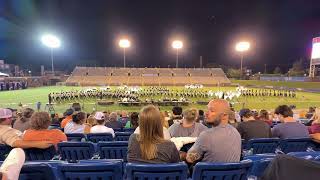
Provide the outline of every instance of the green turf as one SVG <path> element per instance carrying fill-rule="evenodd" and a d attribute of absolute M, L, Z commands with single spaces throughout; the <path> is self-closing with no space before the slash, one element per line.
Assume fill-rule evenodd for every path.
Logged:
<path fill-rule="evenodd" d="M 320 89 L 320 82 L 286 82 L 280 81 L 282 82 L 272 81 L 267 81 L 249 80 L 232 80 L 231 82 L 235 84 L 239 84 L 245 86 L 269 86 L 280 87 L 297 88 L 315 89 Z"/>
<path fill-rule="evenodd" d="M 307 108 L 310 106 L 315 106 L 320 107 L 320 95 L 315 93 L 297 92 L 297 97 L 295 98 L 264 97 L 241 97 L 235 101 L 235 108 L 238 110 L 243 107 L 247 107 L 253 109 L 266 109 L 271 110 L 275 108 L 276 106 L 281 104 L 296 105 L 299 109 L 303 108 Z M 48 100 L 48 94 L 51 92 L 60 92 L 61 90 L 66 91 L 68 90 L 86 88 L 84 87 L 77 87 L 55 86 L 49 87 L 31 88 L 24 90 L 8 91 L 4 92 L 0 92 L 0 107 L 5 107 L 18 108 L 18 104 L 21 102 L 24 106 L 30 107 L 36 109 L 36 102 L 40 101 L 42 104 L 42 108 L 44 111 L 44 107 Z M 83 105 L 86 112 L 90 112 L 94 109 L 101 111 L 107 110 L 112 111 L 118 110 L 139 111 L 142 107 L 129 107 L 116 105 L 108 106 L 99 106 L 95 105 L 98 100 L 94 99 L 87 99 L 78 101 Z M 71 102 L 66 102 L 54 105 L 55 110 L 60 113 L 70 106 L 73 101 Z M 225 91 L 231 90 L 235 90 L 235 87 L 212 87 L 208 88 L 205 88 L 205 90 L 209 90 L 218 91 L 219 89 Z M 195 107 L 199 109 L 206 109 L 206 105 L 197 105 L 195 102 L 188 107 Z M 210 99 L 202 99 L 193 98 L 189 99 L 193 102 L 200 100 L 207 101 Z M 163 106 L 160 110 L 170 110 L 173 108 L 169 106 Z M 181 90 L 184 87 L 170 87 L 173 89 Z M 158 97 L 154 97 L 154 99 L 158 99 L 162 97 L 159 96 Z M 108 99 L 111 100 L 116 101 L 116 99 Z"/>

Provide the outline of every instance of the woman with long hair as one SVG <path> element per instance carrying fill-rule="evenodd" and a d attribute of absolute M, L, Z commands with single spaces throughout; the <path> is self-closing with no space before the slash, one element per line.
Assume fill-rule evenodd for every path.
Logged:
<path fill-rule="evenodd" d="M 65 126 L 64 131 L 66 133 L 82 133 L 86 134 L 90 133 L 90 129 L 91 127 L 86 124 L 85 124 L 87 117 L 86 113 L 82 112 L 78 112 L 72 116 L 72 121 L 70 122 Z"/>
<path fill-rule="evenodd" d="M 134 162 L 157 163 L 174 163 L 180 161 L 179 153 L 176 147 L 173 142 L 164 139 L 163 130 L 163 123 L 161 120 L 161 116 L 159 111 L 154 105 L 150 105 L 143 108 L 142 109 L 139 115 L 139 125 L 140 133 L 135 135 L 135 133 L 130 136 L 128 148 L 128 152 L 127 156 L 128 162 Z"/>
<path fill-rule="evenodd" d="M 13 128 L 22 131 L 20 132 L 24 132 L 26 130 L 31 128 L 31 122 L 30 124 L 31 120 L 30 119 L 32 115 L 34 112 L 34 110 L 30 108 L 27 108 L 23 110 L 20 118 L 17 119 L 13 125 Z"/>

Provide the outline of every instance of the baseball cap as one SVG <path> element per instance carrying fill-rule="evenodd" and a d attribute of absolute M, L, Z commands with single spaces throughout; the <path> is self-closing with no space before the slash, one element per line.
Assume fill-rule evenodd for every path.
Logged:
<path fill-rule="evenodd" d="M 70 108 L 71 109 L 67 109 L 65 113 L 66 116 L 69 116 L 73 114 L 74 112 L 74 110 Z"/>
<path fill-rule="evenodd" d="M 12 117 L 12 111 L 8 109 L 2 108 L 0 108 L 0 116 L 1 120 L 3 118 L 8 118 Z"/>
<path fill-rule="evenodd" d="M 105 117 L 104 113 L 100 112 L 96 112 L 94 118 L 97 120 L 104 120 Z"/>
<path fill-rule="evenodd" d="M 244 108 L 246 109 L 241 109 L 239 113 L 240 117 L 246 116 L 247 117 L 252 115 L 252 111 L 251 113 L 250 109 Z"/>

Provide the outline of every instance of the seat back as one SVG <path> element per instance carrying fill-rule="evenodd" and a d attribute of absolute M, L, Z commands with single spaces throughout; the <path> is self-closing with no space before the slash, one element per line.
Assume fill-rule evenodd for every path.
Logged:
<path fill-rule="evenodd" d="M 12 148 L 13 147 L 7 146 L 9 145 L 0 144 L 0 161 L 4 161 L 6 157 L 10 152 Z"/>
<path fill-rule="evenodd" d="M 184 163 L 180 163 L 160 164 L 149 164 L 131 163 L 127 163 L 126 165 L 127 179 L 142 180 L 168 179 L 181 180 L 185 180 L 187 179 L 188 169 L 187 165 Z"/>
<path fill-rule="evenodd" d="M 301 152 L 305 151 L 310 147 L 314 148 L 314 144 L 313 144 L 311 139 L 309 138 L 292 138 L 290 139 L 284 139 L 280 141 L 280 146 L 281 150 L 285 153 L 294 152 Z"/>
<path fill-rule="evenodd" d="M 61 164 L 57 166 L 58 173 L 61 179 L 80 180 L 94 180 L 103 179 L 122 180 L 123 169 L 123 165 L 121 161 L 109 162 L 102 162 L 104 161 L 99 162 L 95 160 L 96 161 L 90 162 L 71 163 L 69 164 Z"/>
<path fill-rule="evenodd" d="M 125 132 L 130 132 L 132 133 L 136 130 L 134 128 L 123 128 L 122 131 Z"/>
<path fill-rule="evenodd" d="M 89 142 L 61 142 L 63 143 L 58 143 L 58 150 L 61 156 L 62 161 L 63 160 L 66 160 L 70 162 L 76 162 L 79 160 L 86 159 L 90 159 L 92 158 L 95 151 L 95 149 L 93 143 Z"/>
<path fill-rule="evenodd" d="M 319 161 L 320 159 L 320 152 L 318 151 L 314 151 L 316 152 L 291 152 L 287 154 L 289 155 L 305 159 L 314 160 Z"/>
<path fill-rule="evenodd" d="M 206 179 L 223 179 L 242 180 L 246 180 L 249 169 L 252 165 L 252 161 L 250 160 L 245 160 L 238 163 L 212 163 L 200 162 L 195 165 L 192 178 L 193 180 Z"/>
<path fill-rule="evenodd" d="M 121 128 L 113 128 L 114 132 L 123 132 L 123 129 Z"/>
<path fill-rule="evenodd" d="M 56 150 L 54 146 L 52 146 L 46 149 L 42 149 L 34 148 L 24 149 L 26 157 L 26 160 L 30 161 L 39 160 L 50 160 L 57 154 Z"/>
<path fill-rule="evenodd" d="M 70 134 L 66 134 L 68 142 L 69 141 L 81 142 L 83 139 L 86 140 L 86 136 L 84 134 L 80 133 L 68 133 Z"/>
<path fill-rule="evenodd" d="M 130 136 L 132 133 L 130 132 L 115 132 L 115 141 L 128 141 Z"/>
<path fill-rule="evenodd" d="M 41 162 L 42 163 L 36 163 L 33 162 L 29 163 L 25 163 L 20 171 L 19 180 L 53 180 L 57 179 L 54 173 L 50 164 L 45 163 Z"/>
<path fill-rule="evenodd" d="M 122 159 L 125 161 L 127 161 L 128 141 L 114 141 L 112 142 L 99 142 L 97 146 L 97 150 L 99 154 L 101 159 Z"/>
<path fill-rule="evenodd" d="M 253 149 L 253 154 L 273 153 L 275 153 L 276 148 L 280 145 L 279 144 L 280 139 L 278 138 L 259 138 L 255 139 L 252 139 L 248 141 L 247 145 L 247 149 Z"/>
<path fill-rule="evenodd" d="M 90 142 L 97 143 L 100 141 L 113 141 L 113 137 L 112 134 L 108 133 L 89 133 L 91 134 L 87 134 L 87 138 Z"/>

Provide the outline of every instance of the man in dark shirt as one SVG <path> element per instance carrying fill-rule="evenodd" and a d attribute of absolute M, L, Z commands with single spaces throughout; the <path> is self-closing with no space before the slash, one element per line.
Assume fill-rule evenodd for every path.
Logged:
<path fill-rule="evenodd" d="M 113 112 L 111 114 L 110 112 L 109 119 L 109 120 L 106 124 L 107 127 L 114 129 L 123 128 L 123 126 L 121 122 L 117 121 L 117 113 Z"/>
<path fill-rule="evenodd" d="M 243 109 L 239 115 L 240 115 L 243 120 L 238 126 L 237 129 L 238 130 L 240 134 L 242 139 L 246 139 L 244 140 L 247 141 L 254 138 L 267 138 L 271 137 L 271 129 L 269 125 L 263 121 L 259 120 L 257 120 L 253 117 L 253 113 L 248 109 Z"/>

